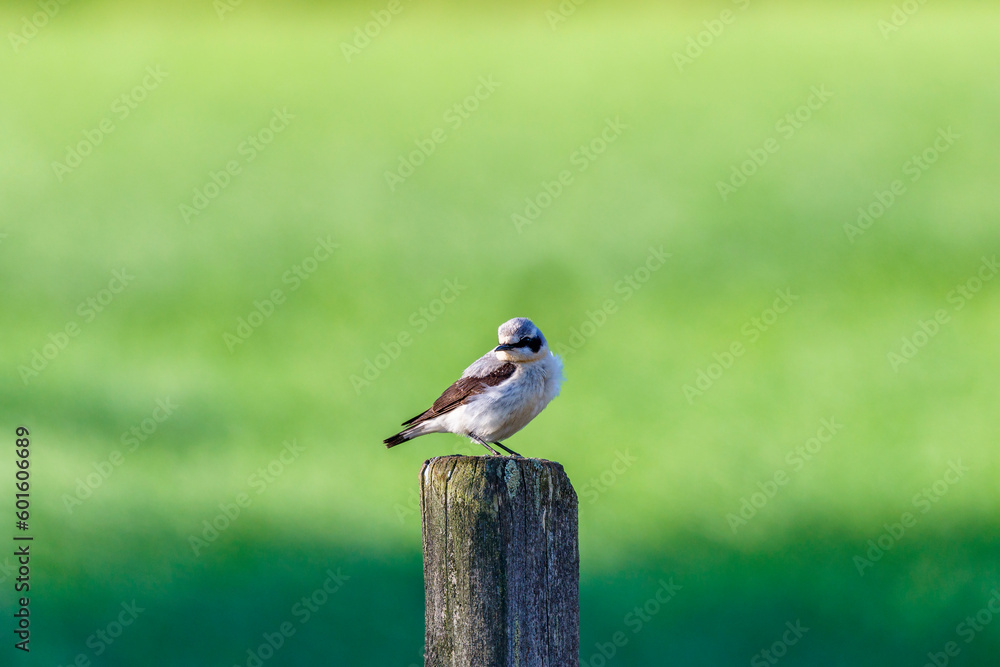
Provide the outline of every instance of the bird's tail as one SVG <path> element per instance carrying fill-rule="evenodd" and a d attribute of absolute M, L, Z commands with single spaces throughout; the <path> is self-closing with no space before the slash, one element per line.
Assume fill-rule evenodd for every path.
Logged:
<path fill-rule="evenodd" d="M 388 438 L 383 441 L 387 448 L 401 444 L 407 441 L 428 433 L 438 432 L 438 429 L 425 422 L 421 422 L 410 426 L 402 431 Z"/>
<path fill-rule="evenodd" d="M 409 428 L 388 438 L 383 441 L 387 449 L 403 443 L 411 439 L 412 436 L 408 435 Z"/>

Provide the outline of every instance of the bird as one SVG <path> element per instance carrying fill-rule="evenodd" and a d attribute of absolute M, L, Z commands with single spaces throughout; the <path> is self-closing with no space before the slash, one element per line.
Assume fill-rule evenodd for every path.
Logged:
<path fill-rule="evenodd" d="M 495 445 L 514 457 L 522 457 L 501 442 L 522 429 L 544 409 L 559 393 L 563 379 L 561 359 L 550 351 L 544 335 L 529 318 L 517 317 L 504 322 L 498 329 L 498 345 L 465 369 L 460 378 L 445 390 L 429 409 L 402 423 L 406 428 L 382 442 L 390 448 L 417 437 L 432 433 L 455 433 L 483 446 L 494 456 L 503 456 L 490 445 Z"/>

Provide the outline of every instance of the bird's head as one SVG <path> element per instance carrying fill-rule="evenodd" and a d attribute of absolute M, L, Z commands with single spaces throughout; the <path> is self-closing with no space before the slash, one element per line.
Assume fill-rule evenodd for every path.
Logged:
<path fill-rule="evenodd" d="M 550 352 L 545 338 L 537 327 L 528 318 L 514 318 L 502 324 L 499 328 L 498 333 L 499 345 L 493 350 L 501 361 L 518 362 L 534 361 L 542 358 Z"/>

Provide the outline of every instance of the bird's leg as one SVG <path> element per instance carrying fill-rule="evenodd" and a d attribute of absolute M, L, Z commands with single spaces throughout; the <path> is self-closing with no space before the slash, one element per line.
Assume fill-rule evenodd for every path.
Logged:
<path fill-rule="evenodd" d="M 475 436 L 468 436 L 474 441 L 483 446 L 495 456 L 502 456 L 488 444 L 483 440 Z"/>
<path fill-rule="evenodd" d="M 505 451 L 514 456 L 520 458 L 524 458 L 523 456 L 516 452 L 508 448 L 499 442 L 494 442 L 493 444 L 497 445 Z"/>

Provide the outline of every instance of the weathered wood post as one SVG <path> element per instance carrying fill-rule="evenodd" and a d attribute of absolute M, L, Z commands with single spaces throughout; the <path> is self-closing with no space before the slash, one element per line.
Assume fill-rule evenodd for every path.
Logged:
<path fill-rule="evenodd" d="M 579 648 L 579 605 L 578 498 L 561 464 L 545 460 L 488 456 L 446 456 L 425 461 L 420 476 L 425 588 L 425 667 L 577 667 Z"/>

